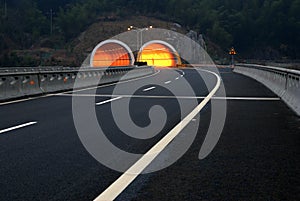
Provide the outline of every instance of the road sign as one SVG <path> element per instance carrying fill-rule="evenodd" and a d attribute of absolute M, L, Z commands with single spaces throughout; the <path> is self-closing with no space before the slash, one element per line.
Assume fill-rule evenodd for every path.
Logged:
<path fill-rule="evenodd" d="M 232 47 L 230 50 L 229 54 L 232 55 L 236 55 L 237 54 L 234 48 Z"/>

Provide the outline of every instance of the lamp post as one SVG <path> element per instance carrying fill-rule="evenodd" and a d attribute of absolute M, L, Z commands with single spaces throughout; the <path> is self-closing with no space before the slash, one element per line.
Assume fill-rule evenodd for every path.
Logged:
<path fill-rule="evenodd" d="M 50 9 L 50 35 L 52 35 L 53 31 L 53 11 L 54 10 Z"/>
<path fill-rule="evenodd" d="M 135 31 L 137 34 L 137 53 L 142 46 L 143 44 L 143 32 L 153 28 L 153 26 L 146 27 L 144 28 L 140 28 L 132 26 L 131 26 L 126 30 L 131 31 Z M 139 33 L 140 35 L 140 45 L 139 42 Z M 137 56 L 138 58 L 138 53 Z"/>
<path fill-rule="evenodd" d="M 56 13 L 54 12 L 52 8 L 49 10 L 50 11 L 45 14 L 48 16 L 49 16 L 50 20 L 49 34 L 52 35 L 53 33 L 53 25 L 54 17 Z"/>
<path fill-rule="evenodd" d="M 4 3 L 4 16 L 6 19 L 7 15 L 7 1 L 5 0 Z"/>

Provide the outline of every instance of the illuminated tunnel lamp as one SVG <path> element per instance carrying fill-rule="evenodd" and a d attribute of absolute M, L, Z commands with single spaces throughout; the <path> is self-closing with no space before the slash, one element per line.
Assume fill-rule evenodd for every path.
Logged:
<path fill-rule="evenodd" d="M 106 40 L 98 44 L 94 49 L 91 55 L 90 64 L 91 67 L 101 67 L 120 66 L 129 66 L 133 65 L 135 60 L 131 50 L 126 44 L 118 40 L 110 39 L 111 40 Z"/>
<path fill-rule="evenodd" d="M 148 65 L 162 67 L 173 67 L 181 64 L 181 60 L 178 53 L 177 52 L 173 46 L 168 43 L 165 42 L 160 40 L 152 40 L 154 41 L 150 41 L 142 46 L 139 52 L 137 61 L 142 62 L 147 62 Z"/>

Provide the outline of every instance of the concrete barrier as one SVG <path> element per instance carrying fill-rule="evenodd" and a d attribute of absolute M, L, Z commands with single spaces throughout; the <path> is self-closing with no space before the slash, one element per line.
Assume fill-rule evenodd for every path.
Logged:
<path fill-rule="evenodd" d="M 266 86 L 270 89 L 282 99 L 290 108 L 296 112 L 296 114 L 300 116 L 300 71 L 281 68 L 269 66 L 265 66 L 252 64 L 237 64 L 235 67 L 234 72 L 242 74 L 252 78 L 260 82 Z"/>
<path fill-rule="evenodd" d="M 100 68 L 87 68 L 79 69 L 81 68 L 55 67 L 31 68 L 14 68 L 0 69 L 0 101 L 35 95 L 44 94 L 63 91 L 72 90 L 76 79 L 80 81 L 76 88 L 81 88 L 93 86 L 101 84 L 116 82 L 120 80 L 130 79 L 151 74 L 155 71 L 153 67 L 146 66 L 144 67 L 122 67 Z"/>
<path fill-rule="evenodd" d="M 29 73 L 4 73 L 6 74 L 1 73 L 0 76 L 0 100 L 16 98 L 20 96 L 34 95 L 39 94 L 41 93 L 41 89 L 39 87 L 39 83 L 38 76 L 37 74 Z"/>

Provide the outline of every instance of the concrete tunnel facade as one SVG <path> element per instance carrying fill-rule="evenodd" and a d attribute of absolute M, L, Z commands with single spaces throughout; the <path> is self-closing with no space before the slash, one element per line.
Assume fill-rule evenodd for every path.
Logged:
<path fill-rule="evenodd" d="M 131 50 L 126 44 L 121 41 L 117 40 L 105 40 L 97 45 L 94 49 L 91 55 L 90 64 L 91 67 L 99 67 L 120 66 L 129 66 L 133 65 L 135 60 L 133 54 Z"/>
<path fill-rule="evenodd" d="M 137 60 L 142 62 L 146 62 L 149 64 L 147 65 L 162 67 L 175 67 L 182 64 L 181 59 L 178 53 L 174 47 L 168 43 L 164 41 L 158 40 L 153 40 L 144 44 L 139 51 Z"/>
<path fill-rule="evenodd" d="M 174 47 L 168 43 L 160 40 L 153 40 L 146 43 L 141 47 L 137 55 L 136 60 L 131 49 L 124 42 L 117 40 L 107 40 L 98 44 L 94 49 L 91 55 L 90 62 L 90 66 L 92 67 L 127 66 L 132 66 L 135 61 L 143 62 L 147 62 L 147 64 L 151 66 L 168 67 L 174 67 L 181 64 L 181 59 Z"/>

